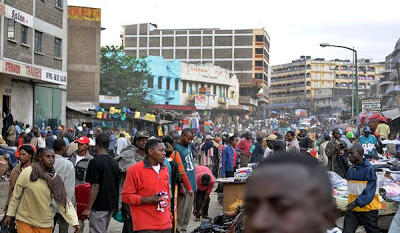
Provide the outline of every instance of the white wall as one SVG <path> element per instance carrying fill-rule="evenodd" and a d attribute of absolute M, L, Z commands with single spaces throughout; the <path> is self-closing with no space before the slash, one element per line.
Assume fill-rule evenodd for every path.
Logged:
<path fill-rule="evenodd" d="M 11 81 L 11 78 L 3 78 L 3 90 L 6 95 L 11 95 L 10 104 L 11 112 L 15 121 L 17 121 L 27 124 L 33 125 L 33 84 L 17 81 Z M 11 94 L 5 92 L 5 89 L 11 89 Z"/>

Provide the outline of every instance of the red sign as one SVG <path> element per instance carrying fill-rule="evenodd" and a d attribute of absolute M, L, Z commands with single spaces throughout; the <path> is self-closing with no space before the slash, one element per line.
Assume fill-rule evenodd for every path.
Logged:
<path fill-rule="evenodd" d="M 20 65 L 9 62 L 5 62 L 5 71 L 7 72 L 14 73 L 20 75 L 21 70 L 21 66 Z"/>
<path fill-rule="evenodd" d="M 26 75 L 30 77 L 37 78 L 39 78 L 39 80 L 42 76 L 42 69 L 37 67 L 27 66 L 26 67 Z"/>

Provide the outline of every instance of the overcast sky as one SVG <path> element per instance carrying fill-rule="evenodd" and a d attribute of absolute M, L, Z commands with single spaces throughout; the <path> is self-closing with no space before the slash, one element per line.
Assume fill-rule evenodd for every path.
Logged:
<path fill-rule="evenodd" d="M 290 62 L 302 55 L 309 55 L 315 57 L 351 59 L 352 55 L 349 51 L 333 48 L 322 48 L 318 46 L 322 41 L 357 48 L 360 57 L 371 58 L 375 61 L 384 61 L 385 56 L 393 51 L 395 43 L 400 37 L 400 0 L 394 0 L 338 0 L 334 1 L 312 0 L 244 0 L 240 1 L 224 0 L 147 0 L 143 1 L 131 0 L 68 0 L 69 5 L 96 7 L 102 9 L 102 26 L 106 28 L 102 33 L 102 45 L 120 45 L 120 35 L 123 25 L 149 22 L 157 24 L 160 29 L 167 28 L 205 28 L 209 27 L 225 29 L 265 28 L 271 38 L 270 60 L 272 65 Z"/>

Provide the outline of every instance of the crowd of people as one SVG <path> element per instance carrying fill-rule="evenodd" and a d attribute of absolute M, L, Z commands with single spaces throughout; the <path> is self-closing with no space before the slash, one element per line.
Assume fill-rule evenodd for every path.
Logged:
<path fill-rule="evenodd" d="M 344 223 L 344 233 L 354 232 L 360 224 L 369 232 L 380 232 L 377 224 L 378 214 L 381 204 L 376 192 L 377 179 L 374 169 L 369 161 L 384 156 L 388 153 L 397 154 L 399 150 L 398 136 L 383 126 L 374 131 L 382 133 L 374 136 L 369 126 L 362 127 L 360 136 L 353 130 L 337 128 L 317 136 L 317 140 L 311 139 L 306 129 L 289 130 L 283 135 L 277 131 L 261 134 L 245 131 L 241 134 L 223 133 L 196 138 L 194 131 L 188 128 L 178 132 L 173 131 L 161 138 L 152 136 L 148 131 L 139 130 L 129 140 L 124 133 L 111 130 L 103 133 L 101 129 L 92 130 L 83 125 L 76 129 L 68 129 L 62 126 L 46 130 L 24 128 L 16 141 L 8 140 L 9 145 L 18 146 L 16 156 L 20 162 L 12 170 L 9 182 L 8 200 L 5 208 L 6 216 L 3 222 L 14 232 L 51 232 L 57 224 L 61 233 L 66 233 L 71 225 L 77 233 L 88 227 L 90 232 L 106 232 L 111 218 L 124 223 L 122 232 L 186 232 L 192 214 L 196 220 L 209 219 L 210 194 L 214 190 L 216 179 L 233 177 L 237 168 L 246 167 L 250 163 L 261 163 L 257 173 L 250 179 L 246 199 L 246 207 L 248 232 L 263 232 L 280 227 L 277 217 L 294 208 L 301 200 L 290 200 L 291 205 L 283 203 L 280 210 L 273 216 L 262 214 L 266 207 L 260 204 L 272 197 L 284 200 L 290 191 L 278 182 L 282 180 L 296 187 L 302 184 L 296 191 L 315 190 L 312 186 L 317 185 L 324 197 L 319 201 L 327 206 L 321 211 L 304 215 L 311 218 L 316 214 L 324 214 L 325 223 L 312 231 L 292 231 L 297 232 L 321 232 L 317 229 L 327 229 L 334 226 L 331 213 L 333 207 L 329 180 L 323 171 L 330 170 L 347 179 L 349 188 L 349 201 Z M 287 173 L 283 174 L 280 168 L 291 169 L 301 175 L 292 181 Z M 299 166 L 304 170 L 322 175 L 317 178 L 310 179 L 300 171 Z M 399 229 L 400 214 L 396 214 L 392 229 Z M 306 183 L 301 179 L 314 180 Z M 251 189 L 255 186 L 266 189 Z"/>

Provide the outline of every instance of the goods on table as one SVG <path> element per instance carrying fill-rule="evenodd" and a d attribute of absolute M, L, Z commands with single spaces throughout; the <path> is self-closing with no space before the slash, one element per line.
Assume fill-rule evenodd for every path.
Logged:
<path fill-rule="evenodd" d="M 247 179 L 251 176 L 253 169 L 250 167 L 242 167 L 244 168 L 237 169 L 235 172 L 234 177 L 234 181 L 237 182 L 246 182 Z"/>

